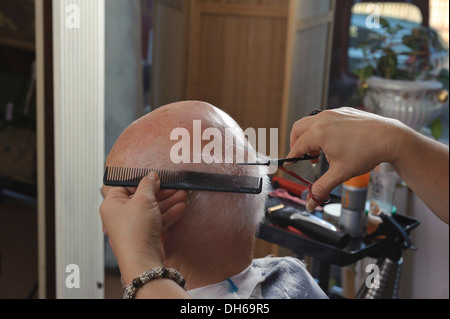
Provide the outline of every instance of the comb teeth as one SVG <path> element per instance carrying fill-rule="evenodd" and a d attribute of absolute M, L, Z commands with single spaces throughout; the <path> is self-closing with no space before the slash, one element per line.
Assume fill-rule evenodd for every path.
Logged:
<path fill-rule="evenodd" d="M 148 174 L 148 170 L 146 169 L 125 168 L 113 167 L 107 167 L 105 171 L 104 180 L 104 185 L 114 186 L 135 187 L 139 184 L 140 180 Z"/>
<path fill-rule="evenodd" d="M 110 186 L 137 187 L 141 180 L 145 177 L 152 171 L 157 172 L 161 182 L 162 187 L 169 185 L 180 183 L 184 178 L 187 172 L 178 171 L 153 169 L 137 168 L 110 167 L 106 167 L 105 171 L 104 180 L 104 185 Z"/>
<path fill-rule="evenodd" d="M 153 170 L 157 172 L 163 186 L 161 187 L 165 187 L 168 184 L 174 184 L 179 183 L 183 180 L 185 176 L 185 172 L 180 171 L 164 170 Z"/>

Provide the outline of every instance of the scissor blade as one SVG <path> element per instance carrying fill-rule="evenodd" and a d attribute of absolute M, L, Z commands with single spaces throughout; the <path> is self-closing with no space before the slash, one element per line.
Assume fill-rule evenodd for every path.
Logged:
<path fill-rule="evenodd" d="M 258 165 L 271 166 L 269 165 L 278 166 L 282 165 L 285 163 L 295 163 L 299 161 L 316 159 L 320 157 L 321 156 L 315 156 L 313 157 L 309 155 L 303 155 L 305 156 L 294 158 L 284 158 L 274 159 L 264 162 L 256 162 L 236 163 L 239 165 Z"/>
<path fill-rule="evenodd" d="M 237 165 L 254 165 L 271 166 L 278 166 L 279 164 L 279 160 L 281 159 L 272 159 L 267 161 L 261 162 L 251 162 L 237 163 Z"/>
<path fill-rule="evenodd" d="M 279 161 L 284 163 L 288 162 L 292 162 L 295 163 L 299 161 L 308 160 L 316 159 L 320 157 L 320 155 L 318 156 L 311 156 L 307 154 L 301 157 L 293 158 L 291 158 L 279 159 Z"/>

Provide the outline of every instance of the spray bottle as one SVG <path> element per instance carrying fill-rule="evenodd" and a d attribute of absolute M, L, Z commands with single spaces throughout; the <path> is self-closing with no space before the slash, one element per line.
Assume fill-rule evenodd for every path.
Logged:
<path fill-rule="evenodd" d="M 368 195 L 367 200 L 371 203 L 371 208 L 370 212 L 376 215 L 382 212 L 389 216 L 392 214 L 393 202 L 397 180 L 397 175 L 389 163 L 380 163 L 375 169 L 371 171 L 370 176 L 370 181 L 368 191 Z"/>

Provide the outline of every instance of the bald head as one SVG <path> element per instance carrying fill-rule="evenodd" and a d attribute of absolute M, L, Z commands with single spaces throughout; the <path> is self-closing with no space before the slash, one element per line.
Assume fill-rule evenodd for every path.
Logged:
<path fill-rule="evenodd" d="M 245 137 L 241 128 L 229 115 L 217 108 L 207 103 L 196 101 L 186 101 L 178 102 L 163 106 L 133 122 L 120 136 L 114 145 L 106 161 L 106 166 L 141 167 L 146 168 L 185 169 L 189 166 L 192 170 L 210 171 L 218 168 L 214 167 L 210 168 L 203 163 L 199 165 L 186 165 L 187 164 L 198 164 L 194 158 L 197 154 L 191 147 L 200 141 L 193 141 L 197 138 L 194 127 L 198 123 L 201 132 L 212 128 L 217 130 L 224 138 L 226 130 L 231 134 L 234 140 L 233 146 L 245 147 Z M 189 160 L 177 165 L 171 157 L 171 152 L 178 142 L 178 138 L 173 133 L 180 130 L 189 134 L 188 146 L 190 147 Z M 200 150 L 210 141 L 201 139 L 200 144 Z M 225 154 L 225 139 L 221 139 L 224 146 L 220 155 Z M 226 161 L 222 159 L 217 160 L 222 163 Z"/>

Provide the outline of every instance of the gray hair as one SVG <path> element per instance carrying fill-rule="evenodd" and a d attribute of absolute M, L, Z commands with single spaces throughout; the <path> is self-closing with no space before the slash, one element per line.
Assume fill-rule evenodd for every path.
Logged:
<path fill-rule="evenodd" d="M 216 220 L 215 224 L 220 226 L 223 231 L 231 236 L 242 231 L 249 230 L 257 231 L 265 215 L 265 205 L 269 190 L 269 184 L 268 169 L 266 166 L 238 165 L 235 163 L 227 164 L 216 164 L 193 166 L 204 172 L 212 172 L 220 174 L 247 176 L 256 176 L 262 178 L 262 192 L 259 194 L 250 194 L 194 191 L 190 196 L 189 203 L 186 213 L 195 215 L 195 222 L 202 231 L 208 231 L 203 228 L 200 228 L 203 222 L 212 218 Z M 248 161 L 254 161 L 257 157 L 264 158 L 264 156 L 256 152 L 253 147 L 247 140 L 241 127 L 225 113 L 223 113 L 224 122 L 220 123 L 216 120 L 209 124 L 220 129 L 224 140 L 225 140 L 225 132 L 224 123 L 229 126 L 233 133 L 233 148 L 235 152 L 244 150 Z M 217 159 L 219 163 L 223 163 L 223 159 Z M 232 145 L 225 145 L 226 148 Z"/>

